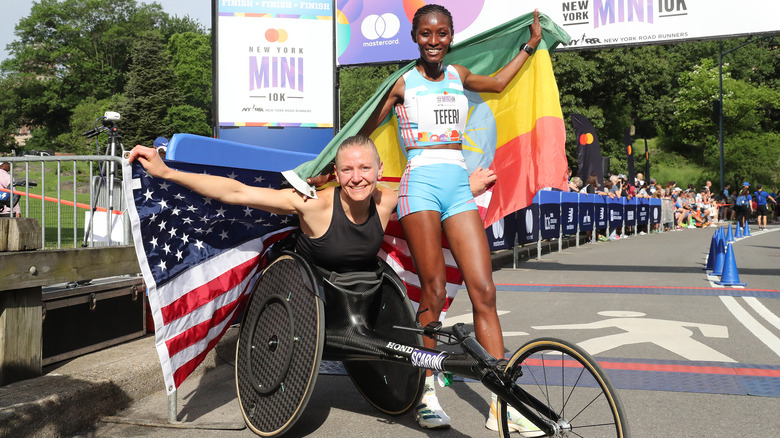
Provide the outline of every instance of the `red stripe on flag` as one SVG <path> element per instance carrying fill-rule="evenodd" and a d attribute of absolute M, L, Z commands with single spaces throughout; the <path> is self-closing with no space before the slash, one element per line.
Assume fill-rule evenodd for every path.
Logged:
<path fill-rule="evenodd" d="M 255 269 L 260 260 L 261 256 L 259 255 L 231 269 L 210 281 L 186 293 L 181 297 L 170 304 L 161 309 L 164 324 L 168 324 L 188 314 L 206 304 L 212 301 L 218 296 L 233 289 L 245 279 L 253 269 Z"/>
<path fill-rule="evenodd" d="M 225 305 L 220 308 L 215 310 L 211 318 L 189 328 L 185 331 L 165 341 L 170 358 L 171 357 L 188 347 L 206 338 L 211 328 L 223 322 L 227 317 L 231 316 L 242 301 L 242 297 L 239 297 L 238 299 Z"/>
<path fill-rule="evenodd" d="M 211 341 L 208 344 L 205 349 L 192 359 L 173 371 L 173 378 L 175 386 L 178 388 L 183 382 L 205 358 L 209 351 L 215 347 L 230 326 L 228 323 L 220 334 Z"/>
<path fill-rule="evenodd" d="M 545 187 L 567 190 L 566 174 L 567 162 L 564 149 L 560 145 L 565 144 L 565 126 L 562 118 L 549 116 L 538 118 L 531 132 L 518 136 L 496 149 L 495 157 L 490 167 L 496 172 L 497 180 L 492 190 L 492 196 L 485 219 L 485 226 L 489 226 L 508 214 L 526 207 L 531 204 L 534 194 Z"/>

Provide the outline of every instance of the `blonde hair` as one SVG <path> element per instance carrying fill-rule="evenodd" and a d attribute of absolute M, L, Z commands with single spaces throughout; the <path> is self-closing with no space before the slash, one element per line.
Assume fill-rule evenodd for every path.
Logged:
<path fill-rule="evenodd" d="M 338 158 L 340 153 L 344 150 L 354 147 L 361 147 L 371 151 L 374 155 L 376 159 L 377 164 L 381 163 L 378 151 L 373 141 L 369 138 L 365 136 L 361 135 L 356 135 L 347 138 L 341 143 L 337 149 L 336 154 L 336 161 Z"/>

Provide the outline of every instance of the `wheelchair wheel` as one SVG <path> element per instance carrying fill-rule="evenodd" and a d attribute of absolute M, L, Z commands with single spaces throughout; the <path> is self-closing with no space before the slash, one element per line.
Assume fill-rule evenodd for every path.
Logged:
<path fill-rule="evenodd" d="M 354 361 L 344 360 L 344 367 L 358 390 L 370 404 L 380 411 L 390 415 L 399 415 L 408 411 L 418 404 L 424 388 L 425 370 L 396 362 L 378 360 L 374 361 L 358 360 Z M 414 311 L 402 288 L 390 279 L 386 278 L 379 295 L 372 306 L 367 319 L 376 336 L 409 346 L 422 346 L 422 338 L 419 334 L 405 330 L 393 329 L 394 325 L 409 327 L 416 327 Z"/>
<path fill-rule="evenodd" d="M 623 408 L 616 391 L 606 374 L 597 362 L 587 353 L 579 347 L 554 338 L 544 338 L 531 341 L 518 349 L 511 358 L 507 367 L 507 372 L 523 390 L 543 404 L 543 408 L 537 407 L 532 409 L 545 419 L 543 412 L 545 408 L 557 414 L 558 419 L 548 418 L 559 428 L 556 437 L 614 437 L 623 438 L 629 436 L 628 426 Z M 499 399 L 500 436 L 508 438 L 511 430 L 507 420 L 507 402 Z"/>
<path fill-rule="evenodd" d="M 246 310 L 236 349 L 236 381 L 238 398 L 243 416 L 249 428 L 259 435 L 268 437 L 281 435 L 292 427 L 306 407 L 314 388 L 321 360 L 324 341 L 324 315 L 323 304 L 313 291 L 312 281 L 301 268 L 298 261 L 289 256 L 282 256 L 268 267 L 257 282 Z"/>

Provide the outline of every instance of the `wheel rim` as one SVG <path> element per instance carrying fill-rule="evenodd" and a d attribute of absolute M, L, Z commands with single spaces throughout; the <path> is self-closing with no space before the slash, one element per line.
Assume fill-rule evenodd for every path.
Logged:
<path fill-rule="evenodd" d="M 512 359 L 507 369 L 515 382 L 528 393 L 557 414 L 554 437 L 627 437 L 622 407 L 611 384 L 601 368 L 581 350 L 557 341 L 541 341 L 530 343 L 519 350 Z M 501 436 L 509 436 L 510 429 L 506 423 L 502 421 Z M 506 415 L 507 404 L 502 400 L 500 404 L 500 415 Z"/>

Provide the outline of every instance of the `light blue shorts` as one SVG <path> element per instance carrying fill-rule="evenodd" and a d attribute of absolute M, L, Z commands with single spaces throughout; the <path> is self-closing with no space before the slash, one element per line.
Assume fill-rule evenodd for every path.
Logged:
<path fill-rule="evenodd" d="M 442 221 L 453 215 L 466 211 L 478 209 L 470 188 L 467 168 L 461 151 L 445 149 L 412 149 L 408 154 L 408 162 L 400 183 L 398 205 L 398 219 L 415 212 L 422 211 L 436 211 L 440 213 Z"/>

